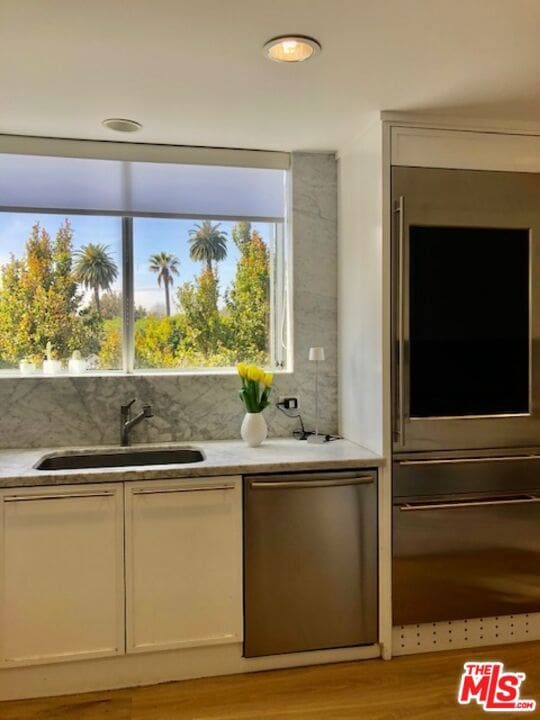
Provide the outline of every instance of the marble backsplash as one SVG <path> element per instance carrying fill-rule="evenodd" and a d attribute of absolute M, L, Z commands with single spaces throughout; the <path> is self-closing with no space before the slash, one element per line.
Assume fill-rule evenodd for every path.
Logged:
<path fill-rule="evenodd" d="M 169 375 L 97 376 L 44 378 L 25 377 L 0 379 L 0 448 L 116 444 L 119 437 L 119 408 L 122 403 L 134 397 L 153 405 L 155 416 L 143 422 L 132 431 L 132 442 L 186 441 L 238 438 L 243 409 L 238 397 L 239 379 L 234 375 Z M 320 365 L 320 429 L 334 434 L 337 430 L 337 291 L 336 162 L 333 154 L 293 153 L 292 160 L 293 293 L 294 372 L 276 375 L 272 399 L 288 394 L 300 397 L 302 415 L 306 424 L 312 427 L 314 420 L 314 365 L 308 361 L 309 346 L 325 346 L 327 360 Z M 285 417 L 273 404 L 265 412 L 271 437 L 288 437 L 299 422 Z"/>

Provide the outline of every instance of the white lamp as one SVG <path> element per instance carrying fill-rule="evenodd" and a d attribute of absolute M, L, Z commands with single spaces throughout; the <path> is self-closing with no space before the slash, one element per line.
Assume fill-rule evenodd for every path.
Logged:
<path fill-rule="evenodd" d="M 309 361 L 315 362 L 315 375 L 316 379 L 315 390 L 315 434 L 309 436 L 307 442 L 313 444 L 321 444 L 326 442 L 326 436 L 322 435 L 319 435 L 319 363 L 325 361 L 325 354 L 324 347 L 311 347 L 309 351 Z"/>

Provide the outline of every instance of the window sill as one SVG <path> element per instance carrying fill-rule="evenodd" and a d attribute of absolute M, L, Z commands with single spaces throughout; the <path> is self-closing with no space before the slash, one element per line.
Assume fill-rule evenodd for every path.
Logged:
<path fill-rule="evenodd" d="M 136 370 L 130 374 L 122 370 L 94 371 L 87 371 L 83 373 L 71 373 L 67 371 L 54 374 L 45 374 L 39 371 L 31 374 L 23 374 L 17 370 L 11 370 L 0 371 L 0 380 L 46 380 L 92 378 L 127 378 L 150 377 L 154 378 L 183 377 L 218 377 L 237 376 L 236 368 L 202 368 L 200 369 L 172 370 Z M 277 376 L 293 375 L 293 368 L 289 369 L 278 369 L 268 371 Z"/>

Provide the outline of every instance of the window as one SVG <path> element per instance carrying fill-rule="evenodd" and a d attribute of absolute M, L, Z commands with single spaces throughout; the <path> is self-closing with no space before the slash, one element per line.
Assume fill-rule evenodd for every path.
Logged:
<path fill-rule="evenodd" d="M 285 203 L 286 171 L 272 169 L 124 162 L 0 154 L 0 195 L 10 203 L 0 209 L 0 371 L 53 374 L 69 372 L 172 372 L 230 368 L 243 360 L 275 369 L 287 369 L 290 326 L 288 306 L 289 282 Z"/>

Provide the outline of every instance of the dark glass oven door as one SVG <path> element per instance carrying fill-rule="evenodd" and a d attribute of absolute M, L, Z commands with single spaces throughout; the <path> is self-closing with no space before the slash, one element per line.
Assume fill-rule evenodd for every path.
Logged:
<path fill-rule="evenodd" d="M 394 277 L 393 317 L 394 335 L 393 377 L 394 451 L 482 448 L 540 445 L 538 353 L 540 294 L 536 280 L 540 281 L 540 178 L 532 174 L 401 168 L 393 168 L 392 189 L 395 221 L 392 246 Z"/>

